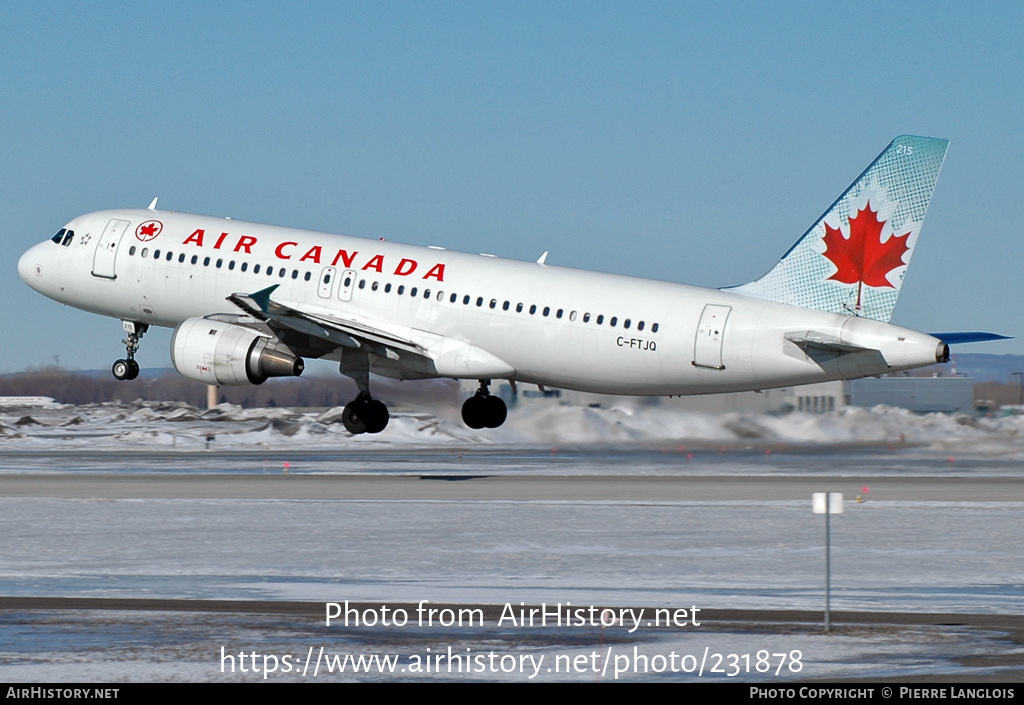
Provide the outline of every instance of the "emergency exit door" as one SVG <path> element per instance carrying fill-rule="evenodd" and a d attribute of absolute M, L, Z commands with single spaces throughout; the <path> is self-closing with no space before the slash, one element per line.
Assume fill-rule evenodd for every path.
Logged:
<path fill-rule="evenodd" d="M 732 307 L 709 304 L 704 307 L 695 337 L 693 366 L 724 370 L 722 358 L 725 326 Z"/>

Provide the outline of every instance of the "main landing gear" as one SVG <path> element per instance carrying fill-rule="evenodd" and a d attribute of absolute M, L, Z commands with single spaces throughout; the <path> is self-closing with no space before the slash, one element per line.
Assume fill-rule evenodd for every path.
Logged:
<path fill-rule="evenodd" d="M 148 329 L 148 324 L 137 323 L 132 321 L 122 321 L 123 327 L 128 337 L 121 342 L 126 345 L 127 359 L 117 359 L 112 366 L 112 372 L 114 377 L 119 380 L 132 380 L 138 377 L 140 370 L 139 364 L 135 361 L 134 357 L 139 348 L 140 340 Z"/>
<path fill-rule="evenodd" d="M 369 389 L 369 362 L 367 354 L 363 351 L 347 351 L 343 353 L 338 370 L 355 381 L 360 391 L 356 399 L 345 406 L 342 416 L 342 422 L 346 429 L 354 435 L 365 433 L 379 433 L 385 429 L 389 421 L 389 413 L 385 404 L 371 397 Z"/>
<path fill-rule="evenodd" d="M 343 411 L 342 420 L 343 424 L 348 431 L 355 435 L 363 433 L 380 433 L 387 426 L 389 419 L 389 413 L 386 405 L 379 401 L 371 398 L 368 390 L 360 393 L 354 401 L 346 405 Z"/>
<path fill-rule="evenodd" d="M 502 425 L 507 418 L 507 408 L 505 402 L 499 397 L 491 395 L 488 390 L 489 380 L 480 380 L 480 387 L 473 396 L 466 400 L 462 408 L 462 417 L 467 426 L 473 429 L 490 428 L 496 428 Z"/>

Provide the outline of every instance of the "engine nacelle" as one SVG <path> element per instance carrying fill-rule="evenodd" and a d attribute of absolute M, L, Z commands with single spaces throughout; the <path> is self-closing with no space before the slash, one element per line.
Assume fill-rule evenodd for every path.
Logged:
<path fill-rule="evenodd" d="M 178 325 L 174 331 L 171 343 L 171 356 L 173 365 L 180 374 L 188 378 L 208 385 L 229 386 L 263 383 L 269 377 L 300 376 L 304 368 L 304 361 L 285 348 L 277 349 L 274 339 L 248 328 L 206 318 L 191 318 Z"/>

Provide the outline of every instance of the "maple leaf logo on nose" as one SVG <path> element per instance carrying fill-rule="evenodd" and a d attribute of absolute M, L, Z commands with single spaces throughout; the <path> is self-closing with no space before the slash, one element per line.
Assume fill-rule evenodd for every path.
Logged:
<path fill-rule="evenodd" d="M 827 279 L 847 284 L 859 284 L 857 308 L 860 309 L 861 286 L 896 288 L 888 279 L 888 274 L 905 264 L 902 258 L 909 249 L 907 242 L 908 232 L 901 236 L 893 235 L 883 243 L 880 237 L 886 222 L 877 220 L 877 214 L 868 203 L 864 209 L 858 211 L 854 217 L 849 219 L 849 237 L 844 237 L 840 229 L 834 228 L 825 223 L 826 233 L 823 239 L 826 249 L 823 255 L 836 266 L 837 271 Z"/>

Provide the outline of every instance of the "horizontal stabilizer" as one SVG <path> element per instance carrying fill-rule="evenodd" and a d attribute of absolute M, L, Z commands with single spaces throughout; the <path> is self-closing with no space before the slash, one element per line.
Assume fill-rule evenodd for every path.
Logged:
<path fill-rule="evenodd" d="M 970 343 L 1012 339 L 1012 337 L 986 332 L 942 332 L 928 334 L 939 339 L 948 344 Z"/>

